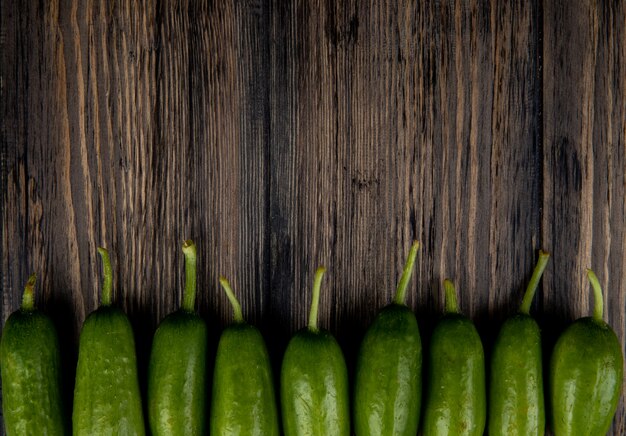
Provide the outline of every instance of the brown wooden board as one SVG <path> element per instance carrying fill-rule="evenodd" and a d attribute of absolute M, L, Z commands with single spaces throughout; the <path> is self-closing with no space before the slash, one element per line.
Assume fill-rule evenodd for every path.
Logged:
<path fill-rule="evenodd" d="M 605 291 L 605 318 L 615 330 L 623 345 L 626 340 L 626 208 L 626 8 L 623 2 L 579 2 L 574 9 L 567 1 L 544 2 L 543 27 L 543 183 L 542 244 L 554 254 L 552 266 L 544 277 L 543 312 L 549 344 L 571 320 L 590 314 L 593 309 L 593 298 L 584 272 L 586 268 L 594 268 Z M 626 433 L 626 414 L 623 396 L 611 434 L 621 435 Z"/>
<path fill-rule="evenodd" d="M 624 343 L 626 336 L 626 200 L 626 11 L 623 2 L 584 2 L 575 8 L 563 1 L 335 2 L 256 0 L 236 2 L 60 0 L 35 2 L 8 0 L 0 3 L 0 182 L 2 323 L 19 305 L 23 284 L 30 272 L 38 273 L 37 303 L 54 318 L 62 338 L 67 399 L 71 401 L 78 332 L 86 315 L 97 307 L 101 275 L 96 245 L 111 249 L 116 302 L 127 311 L 136 330 L 140 367 L 144 376 L 152 333 L 161 319 L 179 306 L 184 277 L 182 241 L 192 237 L 199 247 L 199 309 L 211 327 L 212 348 L 231 317 L 230 305 L 217 284 L 220 274 L 230 279 L 248 320 L 262 327 L 277 371 L 290 334 L 306 324 L 313 273 L 322 263 L 328 270 L 322 289 L 319 324 L 337 335 L 352 369 L 360 339 L 379 308 L 390 302 L 407 252 L 414 238 L 422 243 L 407 302 L 417 313 L 425 342 L 442 309 L 442 279 L 449 277 L 457 284 L 461 309 L 476 321 L 488 352 L 502 319 L 516 311 L 540 247 L 553 254 L 533 310 L 545 331 L 546 353 L 564 326 L 593 307 L 584 269 L 593 266 L 606 290 L 606 317 Z M 622 401 L 612 434 L 626 433 L 626 413 Z"/>

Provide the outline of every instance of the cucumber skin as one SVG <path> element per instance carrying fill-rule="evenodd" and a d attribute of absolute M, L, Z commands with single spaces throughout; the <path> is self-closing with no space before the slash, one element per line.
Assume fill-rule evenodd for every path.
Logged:
<path fill-rule="evenodd" d="M 381 310 L 366 333 L 358 356 L 355 383 L 354 410 L 354 423 L 356 435 L 415 435 L 418 429 L 420 412 L 421 396 L 422 347 L 418 324 L 412 311 L 405 305 L 391 304 Z"/>
<path fill-rule="evenodd" d="M 533 318 L 524 314 L 517 314 L 504 323 L 495 342 L 492 355 L 489 403 L 489 421 L 488 430 L 490 436 L 505 435 L 516 436 L 545 435 L 545 408 L 544 403 L 541 334 L 539 327 Z"/>
<path fill-rule="evenodd" d="M 424 416 L 423 435 L 428 436 L 434 435 L 467 436 L 483 436 L 486 418 L 486 398 L 484 352 L 480 338 L 472 322 L 467 318 L 459 314 L 446 314 L 435 328 L 432 336 L 429 357 L 429 385 Z"/>
<path fill-rule="evenodd" d="M 135 346 L 132 328 L 125 314 L 119 309 L 109 306 L 98 309 L 90 314 L 85 321 L 80 335 L 78 361 L 74 394 L 73 425 L 74 436 L 115 434 L 126 435 L 144 435 L 145 433 L 138 379 Z"/>
<path fill-rule="evenodd" d="M 349 398 L 347 370 L 342 351 L 335 339 L 330 333 L 324 330 L 313 332 L 306 328 L 296 333 L 289 343 L 284 356 L 281 372 L 281 397 L 283 428 L 285 436 L 299 435 L 304 436 L 348 436 L 350 432 Z"/>
<path fill-rule="evenodd" d="M 206 402 L 205 388 L 206 384 L 206 361 L 208 341 L 206 324 L 198 314 L 180 310 L 169 315 L 161 322 L 154 336 L 148 369 L 148 412 L 150 428 L 153 435 L 203 435 L 205 428 Z"/>
<path fill-rule="evenodd" d="M 577 435 L 606 435 L 611 425 L 619 401 L 623 378 L 623 356 L 619 341 L 612 329 L 605 322 L 598 322 L 589 316 L 575 321 L 559 338 L 554 348 L 550 368 L 550 392 L 553 428 L 556 436 Z"/>
<path fill-rule="evenodd" d="M 210 435 L 263 435 L 278 436 L 280 432 L 270 359 L 262 336 L 258 329 L 246 323 L 238 323 L 228 327 L 222 332 L 217 351 L 214 371 L 210 426 Z"/>
<path fill-rule="evenodd" d="M 50 319 L 39 311 L 23 311 L 19 310 L 10 315 L 4 327 L 0 348 L 0 363 L 2 383 L 2 406 L 5 429 L 8 436 L 17 435 L 66 435 L 65 419 L 63 412 L 61 389 L 61 362 L 58 338 L 55 327 Z"/>

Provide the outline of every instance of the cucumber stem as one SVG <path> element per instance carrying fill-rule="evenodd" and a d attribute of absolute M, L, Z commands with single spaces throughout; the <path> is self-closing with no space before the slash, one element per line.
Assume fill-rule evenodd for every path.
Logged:
<path fill-rule="evenodd" d="M 185 258 L 185 287 L 183 295 L 183 302 L 182 307 L 184 311 L 190 312 L 194 312 L 195 306 L 196 294 L 197 284 L 196 286 L 197 254 L 196 246 L 192 240 L 185 240 L 182 248 Z"/>
<path fill-rule="evenodd" d="M 233 308 L 234 320 L 237 323 L 243 323 L 244 319 L 242 313 L 241 305 L 236 297 L 233 292 L 229 282 L 224 276 L 220 276 L 219 281 L 229 300 Z"/>
<path fill-rule="evenodd" d="M 29 277 L 24 289 L 21 306 L 21 310 L 27 312 L 32 312 L 34 309 L 34 288 L 36 281 L 36 274 L 32 273 Z"/>
<path fill-rule="evenodd" d="M 417 253 L 419 248 L 419 241 L 414 241 L 412 245 L 401 276 L 399 283 L 398 284 L 394 300 L 394 304 L 405 305 L 406 297 L 408 286 L 413 270 L 416 258 Z"/>
<path fill-rule="evenodd" d="M 101 299 L 101 306 L 110 306 L 112 302 L 112 270 L 109 255 L 107 250 L 102 247 L 98 247 L 97 250 L 102 259 L 103 269 L 103 277 Z"/>
<path fill-rule="evenodd" d="M 547 264 L 550 256 L 550 254 L 541 250 L 539 252 L 539 258 L 535 267 L 532 275 L 527 287 L 520 307 L 519 312 L 523 314 L 529 315 L 531 305 L 538 286 L 540 280 Z"/>
<path fill-rule="evenodd" d="M 318 330 L 317 323 L 321 284 L 323 276 L 326 270 L 323 266 L 320 266 L 315 273 L 313 288 L 312 301 L 310 311 L 308 324 L 308 328 L 310 331 L 317 332 Z"/>
<path fill-rule="evenodd" d="M 590 282 L 592 286 L 594 293 L 594 297 L 595 301 L 594 306 L 593 319 L 597 321 L 603 321 L 603 305 L 604 307 L 602 289 L 598 279 L 595 273 L 591 269 L 587 269 L 587 275 Z"/>
<path fill-rule="evenodd" d="M 455 287 L 452 281 L 448 279 L 444 279 L 445 299 L 445 313 L 459 313 L 458 307 Z"/>

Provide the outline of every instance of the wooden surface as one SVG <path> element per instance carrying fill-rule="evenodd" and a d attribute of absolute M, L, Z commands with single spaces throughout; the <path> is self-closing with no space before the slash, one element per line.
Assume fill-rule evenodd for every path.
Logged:
<path fill-rule="evenodd" d="M 327 266 L 319 322 L 338 336 L 351 368 L 360 338 L 380 307 L 389 302 L 412 239 L 423 242 L 407 302 L 417 313 L 425 341 L 442 308 L 442 279 L 452 277 L 459 287 L 461 308 L 477 322 L 488 352 L 500 322 L 517 308 L 540 247 L 553 253 L 533 310 L 545 331 L 546 353 L 567 323 L 590 312 L 592 303 L 584 269 L 595 268 L 606 291 L 606 318 L 624 343 L 626 329 L 626 3 L 584 0 L 575 7 L 565 1 L 329 2 L 260 0 L 230 2 L 30 1 L 5 0 L 0 4 L 0 96 L 1 256 L 2 322 L 18 307 L 23 284 L 31 271 L 39 275 L 37 303 L 54 318 L 62 337 L 68 400 L 71 395 L 78 332 L 85 316 L 96 307 L 101 275 L 95 247 L 104 244 L 112 253 L 116 301 L 127 311 L 136 329 L 141 370 L 145 369 L 152 334 L 159 320 L 179 306 L 183 281 L 182 240 L 192 238 L 199 244 L 199 309 L 211 327 L 213 348 L 221 328 L 231 320 L 230 306 L 218 286 L 218 275 L 229 277 L 249 320 L 263 328 L 277 369 L 290 334 L 306 323 L 313 272 L 320 263 Z M 626 414 L 622 400 L 611 434 L 626 434 Z"/>

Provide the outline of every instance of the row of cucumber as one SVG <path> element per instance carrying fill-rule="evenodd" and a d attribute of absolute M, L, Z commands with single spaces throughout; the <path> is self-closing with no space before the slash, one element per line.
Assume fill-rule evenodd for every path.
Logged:
<path fill-rule="evenodd" d="M 318 304 L 324 268 L 316 270 L 308 326 L 295 334 L 285 351 L 280 378 L 280 403 L 284 435 L 349 435 L 351 430 L 358 435 L 416 435 L 420 423 L 423 435 L 483 435 L 486 425 L 490 435 L 544 435 L 545 426 L 544 391 L 540 329 L 528 311 L 549 256 L 542 251 L 518 313 L 504 323 L 495 343 L 491 363 L 488 406 L 483 346 L 473 323 L 459 312 L 453 282 L 445 280 L 445 313 L 433 331 L 426 370 L 427 384 L 422 405 L 422 346 L 416 317 L 404 302 L 419 245 L 416 241 L 412 246 L 392 303 L 382 309 L 365 335 L 358 356 L 351 412 L 347 370 L 341 349 L 331 333 L 317 327 Z M 145 431 L 132 328 L 124 312 L 112 306 L 112 272 L 107 250 L 98 248 L 105 269 L 100 307 L 88 316 L 81 331 L 71 427 L 74 435 L 143 435 Z M 623 378 L 622 348 L 613 330 L 603 321 L 603 293 L 593 271 L 588 271 L 596 302 L 593 316 L 575 321 L 558 339 L 550 361 L 548 400 L 555 435 L 604 435 L 609 429 L 618 404 Z M 205 432 L 207 325 L 195 311 L 196 279 L 196 248 L 192 241 L 184 242 L 186 281 L 182 309 L 166 317 L 155 332 L 148 373 L 147 412 L 150 429 L 153 435 L 199 435 Z M 7 435 L 61 435 L 69 433 L 62 406 L 58 340 L 51 320 L 34 308 L 34 274 L 26 284 L 21 308 L 10 316 L 4 328 L 0 348 L 4 422 Z M 219 280 L 234 309 L 234 323 L 221 334 L 215 363 L 208 428 L 213 435 L 279 435 L 280 427 L 269 356 L 261 332 L 244 321 L 241 308 L 226 278 Z"/>

